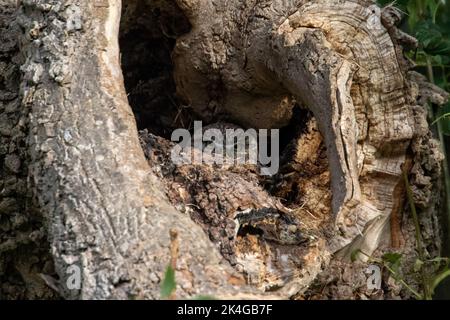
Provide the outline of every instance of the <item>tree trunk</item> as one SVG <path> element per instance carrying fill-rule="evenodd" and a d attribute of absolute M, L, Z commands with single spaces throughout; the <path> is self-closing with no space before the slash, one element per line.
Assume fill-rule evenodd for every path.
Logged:
<path fill-rule="evenodd" d="M 3 140 L 21 147 L 1 151 L 4 170 L 0 172 L 4 191 L 11 178 L 25 189 L 28 210 L 38 211 L 43 220 L 58 280 L 42 275 L 43 279 L 67 299 L 160 298 L 160 284 L 169 263 L 176 268 L 177 298 L 208 294 L 221 298 L 287 298 L 304 293 L 314 280 L 330 274 L 343 274 L 354 266 L 348 263 L 355 248 L 377 256 L 393 244 L 413 256 L 414 240 L 411 218 L 401 216 L 405 202 L 402 170 L 409 168 L 416 202 L 425 210 L 421 217 L 432 256 L 439 253 L 440 228 L 436 222 L 438 197 L 433 191 L 439 181 L 441 155 L 437 143 L 431 138 L 426 119 L 426 103 L 443 103 L 447 96 L 411 71 L 399 45 L 409 39 L 394 27 L 400 18 L 393 8 L 381 10 L 369 0 L 260 1 L 186 0 L 169 1 L 109 0 L 82 1 L 22 0 L 14 22 L 22 28 L 19 60 L 6 60 L 5 67 L 21 66 L 20 98 L 3 94 L 7 91 L 18 93 L 18 81 L 1 91 L 0 125 Z M 148 36 L 174 42 L 172 82 L 179 100 L 201 119 L 215 127 L 225 120 L 246 128 L 282 128 L 298 120 L 289 140 L 295 155 L 284 163 L 292 173 L 281 172 L 268 182 L 262 179 L 254 168 L 224 168 L 215 170 L 203 165 L 175 166 L 170 159 L 171 142 L 146 132 L 138 134 L 137 126 L 161 115 L 151 106 L 143 110 L 128 103 L 137 95 L 124 87 L 130 61 L 144 56 L 120 57 L 132 48 L 119 48 L 119 32 L 122 44 L 128 44 L 156 9 L 159 18 L 179 17 Z M 22 195 L 2 192 L 0 213 L 22 211 Z M 290 203 L 279 201 L 284 191 L 292 193 L 294 184 L 298 190 Z M 0 2 L 5 17 L 12 17 L 11 2 Z M 278 237 L 281 231 L 294 230 L 295 240 Z M 42 228 L 37 247 L 41 253 L 46 244 Z M 141 72 L 148 77 L 158 67 L 153 65 Z M 51 274 L 38 264 L 36 273 Z M 187 26 L 180 31 L 172 29 L 183 22 Z M 0 256 L 4 250 L 6 241 L 1 237 Z M 297 109 L 304 110 L 299 120 L 294 116 Z M 258 233 L 245 232 L 244 224 Z M 345 297 L 345 293 L 337 292 L 333 298 Z M 48 260 L 42 252 L 38 259 Z M 30 224 L 27 233 L 37 226 Z M 80 270 L 80 287 L 76 280 Z"/>

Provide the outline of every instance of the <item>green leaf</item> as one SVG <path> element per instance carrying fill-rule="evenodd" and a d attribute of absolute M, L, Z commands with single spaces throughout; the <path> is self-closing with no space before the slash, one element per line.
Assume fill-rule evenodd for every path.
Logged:
<path fill-rule="evenodd" d="M 432 56 L 432 63 L 439 65 L 442 65 L 443 63 L 443 59 L 441 55 L 434 55 L 436 56 Z"/>
<path fill-rule="evenodd" d="M 414 30 L 419 18 L 418 16 L 419 12 L 417 7 L 415 1 L 409 1 L 407 5 L 406 6 L 408 13 L 408 23 L 410 30 Z"/>
<path fill-rule="evenodd" d="M 351 262 L 355 262 L 358 258 L 358 257 L 361 252 L 361 250 L 359 249 L 355 249 L 357 250 L 352 251 L 351 256 Z"/>
<path fill-rule="evenodd" d="M 437 257 L 435 258 L 426 260 L 426 262 L 428 262 L 440 264 L 442 263 L 449 264 L 450 260 L 449 258 L 445 257 Z"/>
<path fill-rule="evenodd" d="M 396 273 L 393 275 L 396 280 L 399 280 L 400 278 L 399 274 L 401 261 L 402 255 L 398 253 L 387 253 L 382 256 L 383 261 L 387 264 L 388 264 L 391 269 Z"/>
<path fill-rule="evenodd" d="M 193 298 L 195 299 L 192 300 L 216 300 L 218 299 L 213 296 L 205 295 L 200 295 Z"/>
<path fill-rule="evenodd" d="M 174 291 L 176 289 L 175 272 L 172 266 L 168 266 L 166 270 L 164 278 L 161 285 L 161 298 L 164 299 L 168 299 Z"/>
<path fill-rule="evenodd" d="M 444 106 L 445 107 L 440 108 L 436 119 L 440 119 L 439 120 L 441 123 L 442 131 L 444 135 L 450 135 L 450 103 L 449 103 Z"/>
<path fill-rule="evenodd" d="M 443 35 L 443 30 L 441 30 L 440 26 L 435 24 L 429 19 L 418 22 L 415 27 L 415 35 L 423 49 L 428 55 L 450 55 L 450 39 L 449 39 Z"/>
<path fill-rule="evenodd" d="M 430 12 L 432 19 L 433 23 L 435 23 L 436 19 L 437 12 L 441 3 L 440 2 L 440 1 L 431 0 L 427 1 L 427 6 L 430 11 Z"/>
<path fill-rule="evenodd" d="M 414 264 L 414 272 L 418 272 L 422 269 L 424 262 L 419 259 L 416 259 L 415 263 Z"/>
<path fill-rule="evenodd" d="M 440 56 L 442 60 L 442 64 L 445 65 L 449 65 L 450 63 L 450 57 L 445 55 L 446 56 L 441 55 Z"/>
<path fill-rule="evenodd" d="M 442 124 L 443 134 L 447 136 L 450 136 L 450 119 L 447 117 L 442 120 Z"/>
<path fill-rule="evenodd" d="M 445 38 L 440 38 L 442 39 L 436 40 L 428 45 L 428 47 L 424 48 L 425 52 L 426 52 L 431 55 L 446 55 L 450 54 L 450 40 Z"/>
<path fill-rule="evenodd" d="M 402 254 L 390 252 L 391 253 L 387 253 L 382 256 L 383 261 L 387 262 L 391 264 L 395 264 L 396 263 L 402 258 Z"/>
<path fill-rule="evenodd" d="M 448 267 L 441 272 L 436 275 L 431 281 L 431 292 L 433 293 L 434 291 L 441 282 L 449 277 L 450 277 L 450 270 Z"/>

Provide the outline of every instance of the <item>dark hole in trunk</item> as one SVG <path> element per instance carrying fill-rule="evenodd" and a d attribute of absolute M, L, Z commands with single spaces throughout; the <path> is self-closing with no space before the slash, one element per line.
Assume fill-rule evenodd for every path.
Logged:
<path fill-rule="evenodd" d="M 222 254 L 230 263 L 235 264 L 235 246 L 247 247 L 247 238 L 264 237 L 260 228 L 250 225 L 239 230 L 239 234 L 235 234 L 236 223 L 233 218 L 233 214 L 249 207 L 257 209 L 266 209 L 265 199 L 272 197 L 295 209 L 305 202 L 304 195 L 306 187 L 300 185 L 304 163 L 299 165 L 301 169 L 293 167 L 297 153 L 297 143 L 300 136 L 308 131 L 308 126 L 313 116 L 307 109 L 296 105 L 288 125 L 280 129 L 279 151 L 280 161 L 280 173 L 270 177 L 259 174 L 258 168 L 251 168 L 241 165 L 232 168 L 224 169 L 219 165 L 211 169 L 210 165 L 188 164 L 184 166 L 175 165 L 171 157 L 172 151 L 171 136 L 174 130 L 182 128 L 192 131 L 194 120 L 199 120 L 205 115 L 197 114 L 177 98 L 175 81 L 173 76 L 174 68 L 171 57 L 177 38 L 190 31 L 191 25 L 173 0 L 157 1 L 134 0 L 124 3 L 120 30 L 121 62 L 128 99 L 135 116 L 145 154 L 153 171 L 163 182 L 167 196 L 180 212 L 188 213 L 195 222 L 202 226 L 213 242 L 217 244 Z M 239 123 L 230 123 L 234 117 L 217 111 L 217 116 L 202 123 L 203 127 L 220 128 L 224 124 L 243 126 Z M 326 170 L 323 164 L 310 163 L 306 171 L 311 168 L 319 172 Z M 221 88 L 218 80 L 218 95 L 227 88 Z M 315 148 L 308 152 L 316 152 Z M 267 129 L 257 127 L 252 129 Z"/>
<path fill-rule="evenodd" d="M 121 25 L 119 39 L 121 50 L 121 62 L 128 99 L 134 113 L 139 130 L 147 129 L 150 133 L 170 139 L 171 132 L 176 128 L 189 128 L 192 120 L 187 108 L 183 107 L 177 98 L 175 84 L 173 78 L 173 66 L 171 58 L 171 53 L 175 44 L 176 38 L 190 31 L 190 24 L 173 0 L 163 1 L 149 1 L 138 0 L 127 2 L 123 4 Z"/>
<path fill-rule="evenodd" d="M 190 31 L 190 23 L 176 4 L 174 0 L 156 1 L 135 0 L 123 3 L 121 26 L 119 38 L 121 50 L 121 62 L 128 99 L 136 118 L 138 130 L 147 129 L 149 133 L 169 139 L 174 129 L 181 128 L 192 129 L 194 120 L 198 119 L 190 108 L 183 105 L 176 95 L 176 88 L 173 76 L 173 66 L 171 55 L 177 38 Z M 297 106 L 290 124 L 280 130 L 280 152 L 282 152 L 306 123 L 306 119 L 310 118 L 308 111 Z M 229 122 L 229 117 L 224 113 L 219 118 L 215 118 L 212 122 L 223 121 Z M 211 124 L 204 121 L 203 125 Z"/>
<path fill-rule="evenodd" d="M 190 31 L 190 23 L 174 0 L 156 1 L 134 0 L 123 4 L 120 34 L 121 60 L 125 84 L 129 102 L 134 113 L 139 130 L 147 130 L 148 133 L 170 140 L 172 132 L 179 128 L 192 129 L 194 120 L 201 119 L 187 106 L 183 106 L 182 102 L 177 98 L 175 82 L 173 76 L 174 67 L 171 56 L 177 38 Z M 307 109 L 296 105 L 290 122 L 286 127 L 280 128 L 280 163 L 281 167 L 292 160 L 295 142 L 305 129 L 312 115 Z M 279 195 L 279 180 L 284 179 L 282 174 L 271 178 L 261 177 L 260 182 L 269 192 L 275 196 Z M 288 187 L 292 190 L 283 194 L 285 204 L 298 203 L 298 191 L 295 184 Z M 222 121 L 229 122 L 229 117 L 223 113 L 219 119 L 212 119 L 212 122 Z M 203 121 L 204 126 L 211 124 Z"/>

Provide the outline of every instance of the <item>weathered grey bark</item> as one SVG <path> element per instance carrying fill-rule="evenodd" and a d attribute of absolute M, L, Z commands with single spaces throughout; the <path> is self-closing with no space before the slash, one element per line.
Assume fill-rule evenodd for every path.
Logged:
<path fill-rule="evenodd" d="M 315 248 L 309 247 L 304 256 L 309 281 L 291 280 L 298 285 L 275 293 L 278 297 L 287 297 L 303 290 L 328 261 L 330 254 L 340 250 L 346 257 L 353 248 L 359 247 L 371 253 L 390 234 L 384 230 L 400 196 L 393 192 L 401 179 L 401 166 L 407 157 L 432 159 L 426 164 L 433 169 L 424 174 L 420 160 L 413 169 L 417 180 L 431 174 L 439 175 L 436 144 L 422 142 L 429 134 L 423 109 L 418 101 L 416 81 L 409 75 L 394 33 L 395 12 L 385 11 L 381 14 L 371 1 L 240 1 L 178 0 L 178 4 L 192 23 L 192 32 L 178 39 L 174 53 L 175 77 L 179 94 L 200 114 L 210 121 L 218 109 L 224 109 L 245 127 L 281 127 L 289 121 L 295 100 L 313 111 L 326 146 L 330 169 L 334 217 Z M 261 297 L 262 293 L 245 285 L 245 281 L 221 256 L 200 227 L 186 215 L 179 212 L 168 202 L 162 183 L 151 170 L 140 146 L 134 117 L 128 104 L 120 66 L 118 40 L 121 0 L 22 0 L 18 21 L 25 31 L 21 51 L 26 59 L 22 66 L 22 107 L 29 111 L 29 127 L 28 144 L 30 185 L 45 219 L 52 253 L 60 280 L 59 291 L 66 298 L 100 299 L 111 298 L 159 298 L 159 284 L 171 257 L 171 230 L 178 232 L 179 254 L 177 264 L 178 298 L 210 293 L 219 297 Z M 67 285 L 74 264 L 82 271 L 81 288 L 72 290 Z M 409 156 L 406 148 L 417 147 Z M 251 262 L 243 261 L 244 269 L 251 266 Z M 335 232 L 335 219 L 341 233 Z M 443 100 L 445 94 L 434 94 Z"/>
<path fill-rule="evenodd" d="M 15 21 L 16 5 L 15 1 L 0 1 L 0 170 L 0 299 L 42 299 L 55 297 L 56 293 L 47 286 L 39 274 L 54 274 L 52 261 L 46 240 L 46 235 L 42 222 L 42 217 L 30 204 L 30 191 L 27 187 L 28 164 L 27 147 L 25 141 L 28 131 L 28 110 L 21 107 L 19 92 L 21 78 L 20 73 L 20 67 L 23 62 L 19 49 L 20 28 Z"/>

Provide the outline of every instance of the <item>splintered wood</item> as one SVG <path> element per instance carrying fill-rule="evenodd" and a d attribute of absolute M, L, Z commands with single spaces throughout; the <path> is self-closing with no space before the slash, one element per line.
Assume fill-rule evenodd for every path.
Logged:
<path fill-rule="evenodd" d="M 290 163 L 306 163 L 305 156 L 313 158 L 326 149 L 329 170 L 323 170 L 307 178 L 301 176 L 307 166 L 299 165 L 293 174 L 277 175 L 278 186 L 296 187 L 304 203 L 285 212 L 301 221 L 312 221 L 306 217 L 320 217 L 305 229 L 318 230 L 320 237 L 314 243 L 291 245 L 288 251 L 280 253 L 279 248 L 267 250 L 267 241 L 261 243 L 257 234 L 249 234 L 240 247 L 234 239 L 232 252 L 244 273 L 257 274 L 262 278 L 255 282 L 265 288 L 282 288 L 288 291 L 303 290 L 323 267 L 316 265 L 328 262 L 330 253 L 348 259 L 355 249 L 360 249 L 369 255 L 384 241 L 390 237 L 391 214 L 403 211 L 402 167 L 407 158 L 421 158 L 413 146 L 426 137 L 431 141 L 423 105 L 418 99 L 419 91 L 409 72 L 410 63 L 403 56 L 400 43 L 415 44 L 414 40 L 397 30 L 395 26 L 400 20 L 400 13 L 391 7 L 381 9 L 370 0 L 258 1 L 207 1 L 179 0 L 178 4 L 185 12 L 193 26 L 191 31 L 178 39 L 173 55 L 178 95 L 203 119 L 210 122 L 223 114 L 236 123 L 248 128 L 279 128 L 289 123 L 296 103 L 306 107 L 313 112 L 320 133 L 319 137 L 310 131 L 295 139 L 297 153 Z M 297 264 L 289 276 L 275 276 L 269 270 L 280 261 L 297 260 L 300 256 L 303 260 Z M 401 242 L 398 223 L 392 228 L 396 245 Z M 287 190 L 282 188 L 271 195 L 283 197 Z M 259 188 L 255 177 L 252 188 Z M 233 209 L 248 209 L 237 204 Z M 440 171 L 436 161 L 434 171 Z M 307 269 L 308 278 L 302 274 Z M 329 211 L 325 220 L 323 213 Z"/>

